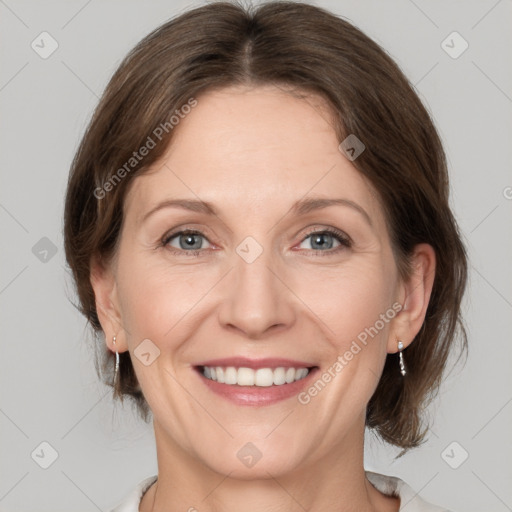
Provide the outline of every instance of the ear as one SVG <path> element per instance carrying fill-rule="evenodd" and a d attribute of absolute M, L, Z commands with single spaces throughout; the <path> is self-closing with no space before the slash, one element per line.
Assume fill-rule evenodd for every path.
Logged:
<path fill-rule="evenodd" d="M 409 278 L 399 286 L 399 301 L 402 306 L 402 310 L 395 317 L 388 342 L 387 353 L 394 353 L 398 351 L 397 340 L 403 341 L 404 348 L 411 344 L 423 325 L 433 286 L 435 276 L 436 262 L 435 251 L 431 245 L 425 243 L 416 245 L 413 252 L 411 264 L 413 271 Z"/>
<path fill-rule="evenodd" d="M 105 334 L 105 340 L 108 347 L 111 351 L 120 353 L 127 350 L 126 332 L 123 326 L 117 293 L 117 285 L 112 265 L 105 266 L 101 260 L 94 256 L 91 260 L 90 280 L 95 296 L 96 311 L 103 330 Z M 117 336 L 115 346 L 112 341 L 113 336 Z"/>

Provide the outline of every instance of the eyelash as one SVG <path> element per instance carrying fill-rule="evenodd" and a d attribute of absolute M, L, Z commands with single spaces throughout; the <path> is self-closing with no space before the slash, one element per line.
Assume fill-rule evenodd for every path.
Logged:
<path fill-rule="evenodd" d="M 319 256 L 323 253 L 322 256 L 328 256 L 336 254 L 341 250 L 352 247 L 352 240 L 344 233 L 334 228 L 324 228 L 320 230 L 310 230 L 300 242 L 301 243 L 311 236 L 317 234 L 328 234 L 333 236 L 341 244 L 338 247 L 324 251 L 312 249 L 306 251 L 311 252 Z M 205 251 L 205 249 L 198 249 L 189 251 L 167 247 L 167 244 L 174 238 L 180 235 L 198 235 L 203 237 L 208 240 L 206 236 L 199 231 L 191 229 L 186 229 L 184 230 L 164 235 L 159 245 L 159 247 L 167 248 L 172 254 L 180 256 L 185 254 L 189 257 L 196 257 L 200 255 L 200 253 Z"/>

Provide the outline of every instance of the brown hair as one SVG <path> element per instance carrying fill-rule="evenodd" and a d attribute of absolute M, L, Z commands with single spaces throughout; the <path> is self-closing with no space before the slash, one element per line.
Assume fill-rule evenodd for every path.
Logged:
<path fill-rule="evenodd" d="M 405 353 L 408 372 L 404 379 L 400 374 L 397 354 L 388 354 L 381 379 L 367 407 L 366 424 L 388 442 L 405 450 L 419 445 L 425 439 L 424 409 L 437 393 L 448 358 L 459 332 L 462 353 L 467 353 L 467 340 L 460 309 L 468 273 L 465 249 L 449 205 L 447 166 L 442 144 L 431 119 L 406 77 L 381 47 L 348 22 L 320 8 L 301 2 L 269 2 L 254 8 L 226 2 L 218 2 L 190 10 L 155 29 L 127 55 L 108 84 L 72 162 L 65 204 L 64 231 L 66 257 L 74 278 L 81 310 L 98 336 L 102 330 L 96 310 L 94 293 L 90 281 L 91 257 L 98 256 L 107 263 L 116 253 L 123 217 L 123 202 L 130 183 L 163 155 L 174 133 L 168 119 L 206 90 L 242 84 L 283 86 L 320 95 L 330 105 L 339 142 L 354 133 L 367 147 L 353 164 L 377 189 L 388 222 L 394 254 L 401 277 L 409 276 L 408 257 L 417 243 L 432 244 L 436 254 L 436 274 L 431 297 L 423 327 Z M 149 408 L 140 388 L 127 351 L 121 355 L 120 373 L 115 396 L 132 396 L 142 417 L 147 420 Z M 96 335 L 96 352 L 103 358 L 97 374 L 108 384 L 112 381 L 113 355 Z M 161 126 L 158 144 L 139 162 L 129 160 Z"/>

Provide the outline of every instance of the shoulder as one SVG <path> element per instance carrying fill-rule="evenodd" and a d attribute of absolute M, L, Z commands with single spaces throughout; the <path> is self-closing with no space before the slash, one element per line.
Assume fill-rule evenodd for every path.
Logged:
<path fill-rule="evenodd" d="M 399 511 L 414 512 L 450 512 L 449 510 L 428 502 L 421 498 L 418 493 L 413 490 L 409 485 L 398 477 L 385 475 L 369 471 L 366 471 L 366 476 L 372 485 L 381 492 L 387 495 L 395 496 L 400 498 L 400 507 Z"/>
<path fill-rule="evenodd" d="M 132 491 L 119 503 L 109 512 L 139 512 L 139 506 L 142 496 L 157 479 L 157 475 L 155 475 L 145 479 L 138 483 Z"/>

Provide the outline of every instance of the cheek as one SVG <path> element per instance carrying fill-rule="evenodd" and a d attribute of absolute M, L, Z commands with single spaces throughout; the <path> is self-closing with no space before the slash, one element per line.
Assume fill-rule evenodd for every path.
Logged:
<path fill-rule="evenodd" d="M 121 305 L 123 321 L 134 344 L 139 339 L 150 338 L 158 345 L 166 339 L 166 343 L 172 342 L 174 334 L 185 328 L 201 300 L 219 279 L 214 269 L 200 270 L 196 265 L 182 265 L 173 267 L 163 258 L 155 258 L 143 253 L 136 255 L 136 251 L 132 251 L 129 257 L 120 258 L 118 266 L 119 286 L 119 298 Z"/>
<path fill-rule="evenodd" d="M 395 288 L 393 266 L 387 268 L 386 261 L 376 255 L 356 259 L 337 269 L 324 269 L 304 282 L 301 293 L 309 307 L 320 320 L 315 323 L 321 329 L 325 342 L 322 351 L 325 355 L 322 361 L 323 367 L 317 378 L 298 398 L 300 403 L 309 407 L 311 417 L 328 419 L 334 433 L 347 430 L 356 418 L 361 418 L 378 382 L 385 361 L 387 336 L 391 321 L 396 312 L 392 309 Z M 334 404 L 342 404 L 341 408 Z"/>
<path fill-rule="evenodd" d="M 348 344 L 366 329 L 374 325 L 392 306 L 394 294 L 394 271 L 380 258 L 367 258 L 338 267 L 324 268 L 315 272 L 309 272 L 305 280 L 302 276 L 298 296 L 304 297 L 304 301 L 312 312 L 320 319 L 326 328 L 325 332 L 342 347 Z M 386 322 L 386 327 L 380 329 L 385 331 L 388 327 Z M 377 327 L 381 327 L 381 321 Z"/>

